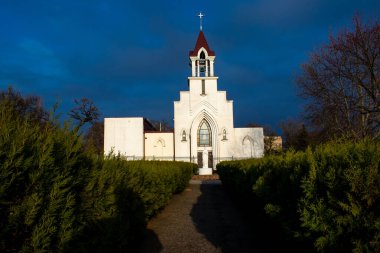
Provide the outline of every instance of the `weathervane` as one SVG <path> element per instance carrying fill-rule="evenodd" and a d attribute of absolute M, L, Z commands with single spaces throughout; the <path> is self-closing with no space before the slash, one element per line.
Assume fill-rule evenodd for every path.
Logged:
<path fill-rule="evenodd" d="M 200 29 L 202 32 L 202 17 L 204 17 L 204 16 L 201 11 L 198 16 L 199 16 L 200 20 Z"/>

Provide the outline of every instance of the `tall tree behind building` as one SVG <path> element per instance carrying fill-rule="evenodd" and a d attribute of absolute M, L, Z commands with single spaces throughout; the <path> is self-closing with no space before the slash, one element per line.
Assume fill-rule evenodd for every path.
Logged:
<path fill-rule="evenodd" d="M 96 122 L 100 115 L 98 108 L 94 105 L 93 101 L 87 98 L 82 98 L 79 100 L 75 99 L 74 102 L 75 102 L 77 106 L 72 109 L 71 110 L 69 114 L 70 117 L 78 122 L 77 128 L 79 129 L 87 123 L 94 124 L 92 123 Z"/>
<path fill-rule="evenodd" d="M 84 137 L 84 147 L 86 151 L 93 152 L 97 154 L 98 155 L 103 155 L 104 151 L 104 123 L 103 121 L 101 122 L 94 122 L 88 130 L 85 136 Z"/>
<path fill-rule="evenodd" d="M 368 136 L 374 138 L 379 137 L 380 121 L 380 25 L 378 21 L 365 25 L 358 17 L 354 17 L 353 22 L 354 27 L 353 31 L 344 31 L 335 36 L 331 35 L 329 43 L 325 45 L 319 50 L 312 53 L 309 62 L 302 66 L 302 74 L 298 77 L 297 82 L 302 97 L 306 99 L 308 103 L 305 109 L 305 115 L 313 129 L 319 132 L 319 139 L 324 140 L 342 136 L 354 139 L 359 139 Z"/>
<path fill-rule="evenodd" d="M 1 91 L 0 89 L 0 99 L 5 105 L 3 106 L 8 106 L 13 109 L 17 116 L 28 118 L 31 121 L 43 123 L 49 121 L 49 113 L 43 108 L 42 101 L 41 97 L 31 95 L 22 97 L 20 93 L 15 91 L 10 85 L 7 90 Z"/>
<path fill-rule="evenodd" d="M 305 150 L 307 147 L 309 143 L 309 135 L 304 123 L 294 120 L 290 119 L 288 120 L 280 123 L 280 126 L 282 130 L 284 139 L 284 148 L 287 149 L 292 148 L 296 150 Z"/>
<path fill-rule="evenodd" d="M 84 148 L 86 151 L 94 153 L 98 155 L 103 155 L 104 146 L 104 122 L 99 122 L 98 119 L 101 113 L 93 101 L 87 98 L 83 98 L 79 99 L 74 99 L 77 106 L 70 110 L 69 116 L 77 122 L 76 130 L 80 129 L 88 123 L 91 124 L 84 135 Z"/>

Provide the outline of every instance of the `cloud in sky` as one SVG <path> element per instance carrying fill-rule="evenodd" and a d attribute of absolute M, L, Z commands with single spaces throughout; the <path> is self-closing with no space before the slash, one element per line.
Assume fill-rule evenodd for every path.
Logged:
<path fill-rule="evenodd" d="M 274 125 L 290 117 L 297 117 L 301 110 L 303 101 L 296 96 L 297 91 L 293 81 L 299 70 L 299 65 L 306 61 L 309 53 L 328 41 L 328 35 L 350 25 L 352 17 L 356 12 L 365 19 L 379 18 L 380 6 L 379 1 L 307 0 L 277 0 L 199 1 L 136 1 L 104 1 L 100 0 L 72 1 L 61 1 L 25 0 L 17 1 L 5 0 L 0 2 L 0 30 L 4 36 L 0 40 L 0 90 L 11 84 L 25 94 L 33 94 L 42 96 L 47 106 L 52 106 L 58 96 L 62 101 L 62 111 L 68 111 L 72 107 L 74 98 L 87 97 L 93 100 L 105 116 L 144 116 L 154 119 L 164 119 L 172 123 L 173 111 L 173 101 L 179 99 L 179 90 L 187 90 L 187 76 L 191 73 L 188 64 L 188 51 L 193 48 L 199 29 L 199 21 L 196 15 L 200 10 L 205 13 L 204 30 L 210 46 L 216 53 L 216 73 L 219 77 L 219 89 L 227 90 L 228 98 L 234 100 L 236 126 L 241 126 L 251 122 Z"/>

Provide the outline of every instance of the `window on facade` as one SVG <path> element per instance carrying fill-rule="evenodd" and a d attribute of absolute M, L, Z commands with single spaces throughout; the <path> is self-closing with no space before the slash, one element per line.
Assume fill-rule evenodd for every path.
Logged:
<path fill-rule="evenodd" d="M 226 130 L 224 128 L 223 131 L 223 139 L 221 140 L 227 140 L 226 134 Z"/>
<path fill-rule="evenodd" d="M 206 80 L 202 79 L 202 93 L 200 94 L 205 95 L 205 81 Z"/>
<path fill-rule="evenodd" d="M 182 141 L 186 141 L 186 134 L 185 130 L 183 130 L 182 135 Z"/>
<path fill-rule="evenodd" d="M 211 146 L 211 130 L 209 125 L 206 120 L 203 120 L 200 125 L 198 129 L 198 146 L 207 147 L 207 146 Z"/>

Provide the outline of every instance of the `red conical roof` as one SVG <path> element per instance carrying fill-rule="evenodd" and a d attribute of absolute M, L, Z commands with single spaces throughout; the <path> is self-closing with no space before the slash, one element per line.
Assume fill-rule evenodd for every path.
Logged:
<path fill-rule="evenodd" d="M 196 42 L 194 50 L 189 52 L 189 56 L 197 56 L 199 49 L 203 47 L 207 52 L 209 56 L 215 56 L 214 50 L 213 52 L 209 47 L 206 39 L 204 35 L 203 31 L 200 31 L 198 37 L 197 42 Z"/>

